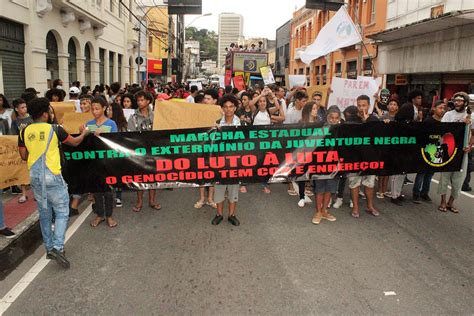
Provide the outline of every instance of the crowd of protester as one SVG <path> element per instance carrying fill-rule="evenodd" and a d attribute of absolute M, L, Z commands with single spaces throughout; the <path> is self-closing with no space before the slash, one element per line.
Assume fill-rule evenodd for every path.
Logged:
<path fill-rule="evenodd" d="M 440 100 L 428 107 L 423 106 L 423 92 L 415 90 L 410 93 L 406 104 L 400 104 L 398 96 L 384 89 L 377 94 L 372 113 L 369 95 L 360 95 L 355 104 L 346 108 L 342 113 L 337 106 L 322 103 L 323 95 L 318 92 L 308 95 L 305 88 L 294 88 L 289 91 L 279 86 L 256 86 L 243 91 L 228 86 L 224 88 L 211 85 L 200 91 L 197 86 L 188 86 L 180 84 L 157 84 L 151 81 L 141 85 L 113 83 L 109 86 L 102 84 L 92 88 L 75 81 L 66 93 L 60 79 L 53 81 L 52 87 L 41 98 L 35 88 L 28 88 L 20 97 L 9 102 L 4 95 L 0 94 L 0 134 L 19 135 L 19 147 L 22 158 L 28 161 L 32 189 L 39 208 L 41 228 L 48 258 L 54 259 L 66 268 L 70 265 L 64 253 L 64 234 L 69 216 L 77 215 L 81 195 L 68 191 L 61 173 L 59 146 L 62 142 L 76 147 L 89 132 L 94 134 L 133 131 L 150 131 L 153 127 L 153 115 L 155 100 L 184 99 L 189 103 L 221 105 L 222 118 L 215 123 L 219 126 L 300 124 L 314 123 L 323 126 L 346 124 L 362 124 L 375 121 L 408 123 L 425 121 L 435 124 L 443 122 L 464 122 L 474 128 L 470 118 L 469 97 L 465 92 L 457 92 L 451 100 Z M 350 193 L 347 197 L 352 218 L 360 218 L 361 199 L 366 201 L 365 211 L 372 216 L 380 216 L 377 200 L 388 199 L 398 207 L 410 202 L 416 203 L 431 202 L 430 186 L 433 173 L 419 173 L 414 180 L 411 200 L 403 194 L 403 186 L 410 181 L 405 174 L 388 176 L 349 174 L 344 175 L 314 176 L 312 181 L 295 181 L 288 183 L 288 195 L 295 197 L 295 204 L 302 208 L 311 202 L 314 195 L 315 210 L 311 223 L 320 224 L 322 220 L 336 221 L 336 217 L 329 212 L 330 208 L 338 209 L 344 205 L 346 183 Z M 228 198 L 228 221 L 235 226 L 240 225 L 236 212 L 239 194 L 245 194 L 249 188 L 244 184 L 236 185 L 218 185 L 199 188 L 199 197 L 193 206 L 198 209 L 207 206 L 216 209 L 216 214 L 211 223 L 217 226 L 223 219 L 224 200 Z M 464 148 L 470 159 L 465 159 L 462 171 L 441 173 L 437 194 L 442 196 L 438 211 L 458 213 L 458 208 L 454 204 L 461 191 L 470 191 L 470 172 L 472 168 L 471 141 L 469 146 Z M 65 100 L 74 101 L 78 112 L 91 112 L 93 119 L 84 123 L 79 136 L 73 138 L 58 123 L 49 102 L 60 102 Z M 92 192 L 88 195 L 96 215 L 90 225 L 95 228 L 104 222 L 112 228 L 119 224 L 113 217 L 113 208 L 122 206 L 122 191 L 110 191 L 100 193 Z M 162 206 L 157 202 L 157 190 L 148 190 L 148 205 L 151 209 L 160 210 Z M 3 208 L 0 202 L 0 234 L 12 238 L 15 234 L 4 225 Z M 140 212 L 143 208 L 144 191 L 137 191 L 132 212 Z M 21 194 L 17 203 L 25 203 L 27 185 L 9 188 L 16 194 Z M 271 185 L 264 183 L 256 187 L 265 195 L 272 194 Z M 34 137 L 35 133 L 43 133 L 48 141 L 41 143 Z M 124 112 L 128 109 L 134 110 L 127 118 Z M 53 233 L 50 226 L 54 219 L 55 228 Z M 448 185 L 452 186 L 451 193 L 447 196 Z"/>

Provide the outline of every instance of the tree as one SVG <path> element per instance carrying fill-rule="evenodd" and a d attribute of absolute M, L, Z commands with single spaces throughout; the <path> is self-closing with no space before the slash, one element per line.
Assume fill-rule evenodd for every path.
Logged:
<path fill-rule="evenodd" d="M 192 40 L 200 42 L 200 50 L 204 52 L 201 54 L 205 57 L 202 59 L 208 59 L 217 60 L 218 51 L 218 35 L 214 31 L 210 31 L 206 29 L 198 29 L 195 27 L 187 27 L 185 31 L 186 36 L 186 40 Z"/>

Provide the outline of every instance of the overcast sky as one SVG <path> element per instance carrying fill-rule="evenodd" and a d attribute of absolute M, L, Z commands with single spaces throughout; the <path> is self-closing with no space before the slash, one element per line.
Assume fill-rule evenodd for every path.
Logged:
<path fill-rule="evenodd" d="M 202 13 L 212 13 L 212 16 L 204 17 L 198 19 L 190 25 L 199 28 L 206 28 L 218 32 L 218 15 L 223 12 L 230 12 L 242 14 L 244 18 L 244 37 L 263 37 L 271 39 L 275 39 L 275 33 L 277 28 L 292 18 L 292 15 L 296 8 L 300 8 L 305 5 L 305 0 L 202 0 L 203 4 L 203 8 Z M 186 26 L 197 17 L 196 15 L 189 15 L 185 17 Z M 163 1 L 157 0 L 141 0 L 137 3 L 151 4 L 154 2 L 156 4 Z"/>
<path fill-rule="evenodd" d="M 300 8 L 305 5 L 305 0 L 203 0 L 203 8 L 202 13 L 212 13 L 212 16 L 199 18 L 191 25 L 200 28 L 205 28 L 213 30 L 217 32 L 218 28 L 218 15 L 223 12 L 240 13 L 244 18 L 244 37 L 263 37 L 271 39 L 275 39 L 275 33 L 277 28 L 292 18 L 292 15 L 296 8 Z M 185 16 L 185 22 L 187 26 L 196 16 Z"/>

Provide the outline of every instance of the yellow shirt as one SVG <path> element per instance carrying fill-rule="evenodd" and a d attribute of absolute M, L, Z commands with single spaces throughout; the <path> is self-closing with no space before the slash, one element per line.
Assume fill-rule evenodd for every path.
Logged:
<path fill-rule="evenodd" d="M 51 124 L 45 123 L 32 123 L 23 129 L 19 136 L 19 147 L 26 147 L 29 153 L 27 163 L 29 170 L 33 165 L 41 156 L 45 152 L 51 129 L 53 128 Z M 64 143 L 69 137 L 68 133 L 60 126 L 58 126 L 57 133 L 53 133 L 46 157 L 46 165 L 53 174 L 61 174 L 61 163 L 59 147 L 59 141 Z"/>

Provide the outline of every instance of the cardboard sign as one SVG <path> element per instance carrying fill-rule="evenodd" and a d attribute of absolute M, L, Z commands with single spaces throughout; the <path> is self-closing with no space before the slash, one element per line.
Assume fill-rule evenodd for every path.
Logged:
<path fill-rule="evenodd" d="M 265 85 L 274 84 L 275 82 L 274 76 L 271 68 L 267 66 L 265 67 L 261 67 L 260 70 L 263 80 Z"/>
<path fill-rule="evenodd" d="M 306 76 L 304 75 L 289 75 L 288 77 L 290 90 L 291 89 L 294 87 L 305 87 L 306 85 Z"/>
<path fill-rule="evenodd" d="M 232 71 L 230 70 L 226 70 L 225 75 L 224 82 L 225 86 L 231 85 L 232 73 Z"/>
<path fill-rule="evenodd" d="M 26 161 L 22 160 L 19 154 L 18 145 L 18 136 L 4 135 L 0 137 L 0 189 L 16 185 L 28 184 L 30 183 L 29 174 Z"/>
<path fill-rule="evenodd" d="M 235 87 L 240 91 L 245 90 L 245 85 L 243 76 L 237 76 L 233 78 L 234 87 Z"/>
<path fill-rule="evenodd" d="M 90 120 L 94 118 L 93 117 L 92 113 L 88 112 L 89 113 L 79 113 L 75 112 L 75 113 L 66 112 L 63 116 L 63 121 L 62 125 L 65 130 L 70 134 L 76 134 L 80 133 L 79 130 L 79 126 L 83 125 Z"/>
<path fill-rule="evenodd" d="M 63 119 L 64 113 L 68 112 L 72 112 L 76 113 L 76 105 L 75 101 L 65 101 L 63 102 L 50 102 L 50 104 L 53 108 L 55 112 L 58 123 L 61 124 L 63 123 Z"/>
<path fill-rule="evenodd" d="M 329 87 L 329 85 L 325 85 L 323 86 L 311 86 L 306 88 L 307 94 L 310 101 L 314 92 L 320 92 L 322 95 L 322 99 L 321 103 L 324 104 L 326 103 L 327 94 Z M 332 105 L 333 104 L 328 104 L 328 107 Z"/>
<path fill-rule="evenodd" d="M 222 117 L 221 107 L 217 105 L 212 105 L 166 101 L 157 101 L 155 107 L 154 113 L 153 130 L 162 130 L 179 129 L 196 128 L 209 127 L 214 126 L 217 120 Z"/>
<path fill-rule="evenodd" d="M 349 106 L 356 105 L 356 100 L 359 95 L 368 95 L 370 99 L 370 104 L 369 113 L 372 112 L 375 100 L 374 95 L 378 90 L 381 83 L 381 78 L 377 78 L 360 76 L 355 79 L 349 79 L 334 77 L 331 85 L 332 93 L 329 98 L 329 105 L 337 105 L 342 112 Z"/>
<path fill-rule="evenodd" d="M 190 81 L 189 84 L 190 89 L 193 86 L 197 86 L 198 90 L 203 90 L 202 83 L 201 81 Z"/>

